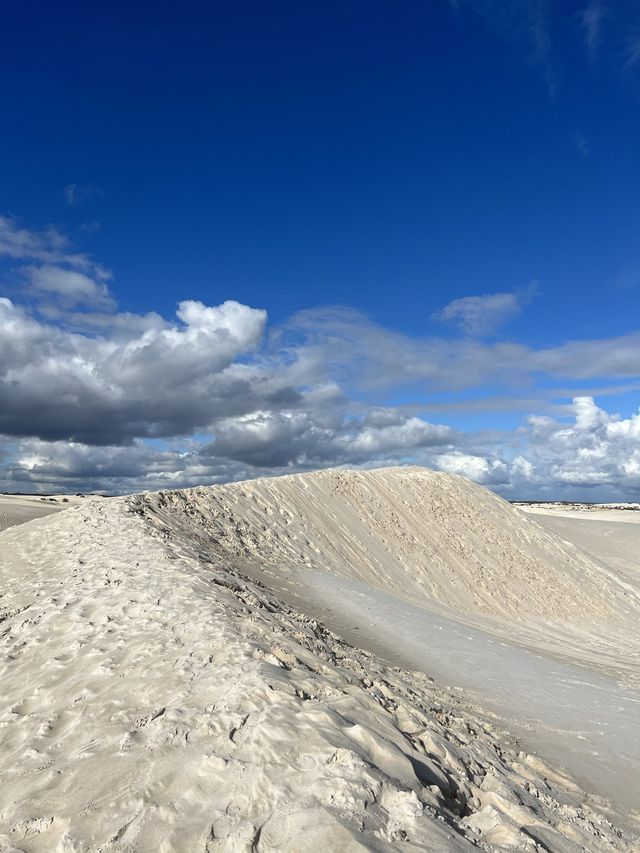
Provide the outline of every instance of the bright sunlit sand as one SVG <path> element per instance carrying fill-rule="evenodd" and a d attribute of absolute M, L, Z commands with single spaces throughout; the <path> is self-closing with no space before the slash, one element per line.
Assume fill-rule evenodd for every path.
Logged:
<path fill-rule="evenodd" d="M 0 853 L 640 853 L 640 1 L 476 0 L 154 3 L 103 3 L 7 3 L 0 23 Z"/>
<path fill-rule="evenodd" d="M 637 631 L 640 591 L 633 574 L 623 571 L 627 545 L 581 546 L 581 519 L 555 533 L 556 514 L 525 513 L 466 480 L 416 467 L 361 472 L 329 471 L 220 486 L 107 499 L 86 498 L 62 512 L 12 526 L 0 534 L 2 553 L 0 815 L 5 850 L 317 850 L 473 849 L 634 850 L 638 807 L 640 678 Z"/>

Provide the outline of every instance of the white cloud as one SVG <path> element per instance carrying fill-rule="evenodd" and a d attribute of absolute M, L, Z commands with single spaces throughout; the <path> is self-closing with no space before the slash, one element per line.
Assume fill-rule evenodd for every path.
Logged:
<path fill-rule="evenodd" d="M 348 403 L 342 395 L 332 407 L 320 406 L 313 395 L 303 395 L 300 408 L 296 411 L 287 410 L 276 412 L 260 411 L 241 417 L 220 420 L 215 426 L 215 440 L 203 450 L 204 454 L 231 459 L 258 467 L 294 467 L 298 469 L 379 461 L 386 463 L 414 457 L 417 452 L 426 447 L 448 445 L 454 438 L 455 432 L 448 427 L 429 423 L 417 417 L 408 417 L 395 409 L 374 409 L 363 418 L 355 418 L 350 414 Z"/>
<path fill-rule="evenodd" d="M 511 474 L 516 480 L 525 481 L 532 481 L 535 476 L 535 466 L 528 460 L 521 456 L 517 456 L 513 461 L 511 468 Z"/>
<path fill-rule="evenodd" d="M 535 415 L 530 416 L 517 434 L 518 453 L 513 457 L 512 452 L 516 437 L 496 434 L 487 441 L 481 434 L 466 434 L 463 439 L 466 445 L 475 448 L 477 452 L 468 452 L 458 449 L 438 454 L 431 459 L 440 470 L 461 475 L 493 488 L 507 496 L 525 499 L 640 500 L 640 412 L 625 418 L 607 412 L 598 406 L 592 397 L 576 397 L 570 407 L 574 419 L 566 421 Z M 456 437 L 459 444 L 462 433 Z"/>
<path fill-rule="evenodd" d="M 48 261 L 60 259 L 61 253 L 66 247 L 66 240 L 55 228 L 49 228 L 42 232 L 35 232 L 22 228 L 10 217 L 0 216 L 0 254 L 15 259 L 34 259 Z"/>
<path fill-rule="evenodd" d="M 20 226 L 14 218 L 0 215 L 0 255 L 18 261 L 24 261 L 63 265 L 86 272 L 96 280 L 104 282 L 111 278 L 111 274 L 102 266 L 85 254 L 72 251 L 68 240 L 56 227 L 50 226 L 42 231 L 29 230 Z"/>
<path fill-rule="evenodd" d="M 516 342 L 499 341 L 488 343 L 472 338 L 411 337 L 385 328 L 350 310 L 333 308 L 300 312 L 286 325 L 298 341 L 304 335 L 304 354 L 307 361 L 327 365 L 340 380 L 370 391 L 419 384 L 424 388 L 452 391 L 481 387 L 485 384 L 510 384 L 510 394 L 515 383 L 530 384 L 534 375 L 577 380 L 618 377 L 640 377 L 640 331 L 617 337 L 573 341 L 554 347 L 535 349 Z"/>
<path fill-rule="evenodd" d="M 484 457 L 463 453 L 459 451 L 437 455 L 434 460 L 438 468 L 447 473 L 460 475 L 481 484 L 496 484 L 508 482 L 508 469 L 506 464 L 500 460 L 490 460 Z"/>
<path fill-rule="evenodd" d="M 175 488 L 243 478 L 248 475 L 247 470 L 233 463 L 202 464 L 194 453 L 180 449 L 156 449 L 138 441 L 127 447 L 112 446 L 96 447 L 68 441 L 47 442 L 36 439 L 28 439 L 21 442 L 12 459 L 6 467 L 4 481 L 11 490 L 40 491 L 86 492 L 98 490 L 110 493 L 138 491 L 148 489 Z"/>
<path fill-rule="evenodd" d="M 523 499 L 640 500 L 640 412 L 627 418 L 605 412 L 590 398 L 577 398 L 572 405 L 573 420 L 567 421 L 532 415 L 517 435 L 518 453 L 513 455 L 514 434 L 461 433 L 408 418 L 395 409 L 374 410 L 362 420 L 348 416 L 348 406 L 327 410 L 301 407 L 299 411 L 262 411 L 221 419 L 215 427 L 215 439 L 204 447 L 192 440 L 172 441 L 173 447 L 162 449 L 135 440 L 131 446 L 91 446 L 78 442 L 25 439 L 17 443 L 12 454 L 5 445 L 5 485 L 29 490 L 35 487 L 76 491 L 97 488 L 120 492 L 151 488 L 167 488 L 246 478 L 326 466 L 396 464 L 408 461 L 467 477 L 510 497 Z"/>
<path fill-rule="evenodd" d="M 345 449 L 350 455 L 355 455 L 365 459 L 400 452 L 414 453 L 418 448 L 447 444 L 453 440 L 454 432 L 451 428 L 441 425 L 428 423 L 417 417 L 406 417 L 394 410 L 373 409 L 365 418 L 357 430 L 351 432 L 343 441 Z"/>
<path fill-rule="evenodd" d="M 493 333 L 507 322 L 521 314 L 522 308 L 534 297 L 536 290 L 535 284 L 525 289 L 509 292 L 502 292 L 477 296 L 469 296 L 456 299 L 449 303 L 439 312 L 433 315 L 433 319 L 445 322 L 452 323 L 466 333 L 473 336 L 482 336 Z"/>
<path fill-rule="evenodd" d="M 96 444 L 125 443 L 137 437 L 185 434 L 205 426 L 225 411 L 251 410 L 257 398 L 268 397 L 278 388 L 261 378 L 259 369 L 247 373 L 242 365 L 232 366 L 235 359 L 259 344 L 266 319 L 266 312 L 228 302 L 214 309 L 192 302 L 182 302 L 178 309 L 185 322 L 170 324 L 158 323 L 153 315 L 134 322 L 128 314 L 128 327 L 91 335 L 65 331 L 51 324 L 40 322 L 6 298 L 0 298 L 0 432 L 15 435 L 31 435 L 46 439 L 64 438 Z"/>
<path fill-rule="evenodd" d="M 611 497 L 621 499 L 640 495 L 640 471 L 636 468 L 640 449 L 640 413 L 624 418 L 607 412 L 598 406 L 592 397 L 576 397 L 572 403 L 573 422 L 566 423 L 547 417 L 530 417 L 522 436 L 527 445 L 523 454 L 535 468 L 535 480 L 539 486 L 549 490 L 564 485 L 582 487 L 581 495 L 586 496 L 593 486 L 606 486 Z"/>
<path fill-rule="evenodd" d="M 16 263 L 39 300 L 37 310 L 0 296 L 0 449 L 4 483 L 84 489 L 96 487 L 119 491 L 207 482 L 325 466 L 418 463 L 467 476 L 513 497 L 570 497 L 594 495 L 636 496 L 640 489 L 640 415 L 623 418 L 597 407 L 591 395 L 579 394 L 569 408 L 562 406 L 571 390 L 557 388 L 558 377 L 609 381 L 602 389 L 621 395 L 633 385 L 612 385 L 609 377 L 640 378 L 640 332 L 609 339 L 575 341 L 538 350 L 513 342 L 484 342 L 467 334 L 448 337 L 410 337 L 385 328 L 348 309 L 328 308 L 305 311 L 267 335 L 267 312 L 231 301 L 212 307 L 191 299 L 180 302 L 174 318 L 118 312 L 111 301 L 102 268 L 86 255 L 75 253 L 59 231 L 28 232 L 6 218 L 0 220 L 0 251 Z M 516 385 L 527 389 L 518 409 L 534 412 L 519 431 L 462 432 L 425 420 L 426 409 L 450 405 L 484 412 L 512 407 Z M 531 292 L 465 298 L 447 306 L 449 318 L 478 332 L 518 311 Z M 404 394 L 412 400 L 402 405 L 381 405 Z M 194 433 L 205 434 L 208 438 L 195 442 Z M 559 412 L 572 419 L 548 417 Z"/>
<path fill-rule="evenodd" d="M 73 269 L 68 269 L 50 264 L 40 266 L 24 265 L 20 270 L 27 280 L 31 289 L 39 294 L 46 294 L 59 299 L 63 305 L 70 306 L 81 305 L 110 310 L 115 309 L 115 302 L 111 296 L 107 287 L 104 283 L 95 281 L 84 273 Z"/>

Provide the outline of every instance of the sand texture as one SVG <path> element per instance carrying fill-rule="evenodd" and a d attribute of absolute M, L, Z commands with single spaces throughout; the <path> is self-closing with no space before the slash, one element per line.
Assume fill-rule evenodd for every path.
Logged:
<path fill-rule="evenodd" d="M 450 612 L 457 607 L 506 623 L 522 618 L 571 621 L 620 628 L 634 613 L 633 586 L 595 559 L 567 545 L 489 493 L 462 480 L 415 469 L 380 472 L 328 473 L 92 502 L 0 532 L 0 684 L 0 851 L 105 851 L 526 850 L 531 851 L 636 850 L 637 840 L 606 806 L 542 760 L 526 753 L 484 713 L 471 711 L 458 692 L 438 687 L 425 673 L 398 668 L 332 634 L 315 619 L 289 605 L 254 574 L 260 566 L 328 571 L 396 593 L 419 595 Z M 563 573 L 551 570 L 555 542 Z"/>
<path fill-rule="evenodd" d="M 79 496 L 69 496 L 60 495 L 48 496 L 26 495 L 12 495 L 0 494 L 0 532 L 12 526 L 19 524 L 60 511 L 71 506 L 76 505 L 86 499 Z"/>
<path fill-rule="evenodd" d="M 257 480 L 220 487 L 155 493 L 146 500 L 156 519 L 174 534 L 199 545 L 199 553 L 244 566 L 269 567 L 280 576 L 290 568 L 308 568 L 350 577 L 441 612 L 542 650 L 558 652 L 573 660 L 585 661 L 634 684 L 639 684 L 640 643 L 635 629 L 640 619 L 640 588 L 617 569 L 542 527 L 532 515 L 526 515 L 493 493 L 462 478 L 421 468 L 390 468 L 364 472 L 332 471 Z"/>

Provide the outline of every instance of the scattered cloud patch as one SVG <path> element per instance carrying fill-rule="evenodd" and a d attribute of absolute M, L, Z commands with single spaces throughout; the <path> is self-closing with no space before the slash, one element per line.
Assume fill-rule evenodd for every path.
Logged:
<path fill-rule="evenodd" d="M 451 323 L 467 334 L 480 337 L 492 334 L 508 322 L 516 317 L 521 313 L 523 308 L 534 296 L 537 290 L 536 284 L 532 284 L 527 288 L 510 292 L 501 292 L 477 296 L 469 296 L 456 299 L 445 306 L 441 311 L 434 314 L 432 319 L 447 323 Z"/>
<path fill-rule="evenodd" d="M 30 230 L 23 227 L 13 218 L 0 215 L 0 258 L 4 257 L 14 261 L 57 265 L 85 272 L 97 281 L 105 282 L 111 279 L 111 273 L 100 264 L 94 261 L 86 254 L 73 251 L 67 237 L 54 227 L 50 226 L 41 231 Z"/>
<path fill-rule="evenodd" d="M 583 10 L 580 16 L 580 20 L 583 32 L 583 37 L 586 50 L 588 55 L 591 60 L 595 60 L 601 41 L 603 24 L 608 11 L 604 3 L 599 0 L 591 0 Z"/>
<path fill-rule="evenodd" d="M 535 288 L 454 300 L 439 315 L 461 333 L 448 337 L 413 337 L 385 328 L 352 309 L 337 307 L 302 311 L 277 329 L 268 329 L 266 311 L 229 300 L 215 307 L 184 299 L 170 319 L 153 312 L 142 315 L 119 311 L 108 289 L 109 273 L 89 256 L 77 252 L 56 228 L 29 232 L 7 217 L 0 219 L 0 249 L 24 284 L 24 302 L 0 296 L 0 469 L 4 489 L 128 491 L 214 482 L 324 467 L 418 463 L 468 477 L 511 497 L 631 499 L 640 495 L 640 414 L 624 418 L 597 406 L 592 395 L 574 394 L 572 403 L 563 405 L 571 391 L 557 389 L 557 379 L 607 381 L 611 393 L 624 393 L 640 375 L 640 333 L 536 349 L 512 342 L 481 340 L 518 314 L 535 293 Z M 433 396 L 447 394 L 438 411 L 465 405 L 475 411 L 499 410 L 518 384 L 528 391 L 520 409 L 530 413 L 518 430 L 465 432 L 426 419 L 425 411 L 436 408 Z M 410 388 L 411 402 L 389 406 L 384 400 L 401 397 Z M 627 385 L 611 385 L 612 376 L 625 380 Z M 549 407 L 551 387 L 559 401 Z M 539 394 L 539 376 L 548 383 Z"/>
<path fill-rule="evenodd" d="M 109 310 L 115 309 L 115 303 L 105 283 L 95 281 L 84 273 L 77 270 L 65 268 L 51 264 L 44 264 L 40 266 L 25 265 L 19 270 L 26 280 L 31 290 L 38 295 L 48 295 L 68 307 L 80 305 Z"/>

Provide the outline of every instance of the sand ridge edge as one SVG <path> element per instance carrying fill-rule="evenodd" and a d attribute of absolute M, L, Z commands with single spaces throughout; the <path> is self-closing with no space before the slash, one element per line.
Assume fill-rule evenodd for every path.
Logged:
<path fill-rule="evenodd" d="M 438 690 L 425 675 L 385 666 L 293 610 L 223 561 L 209 562 L 174 539 L 143 496 L 74 509 L 0 534 L 3 552 L 2 644 L 6 653 L 0 674 L 3 686 L 0 824 L 5 850 L 290 850 L 321 845 L 347 850 L 524 849 L 528 850 L 633 849 L 635 842 L 569 782 L 499 738 L 486 721 L 472 718 L 449 692 Z"/>

